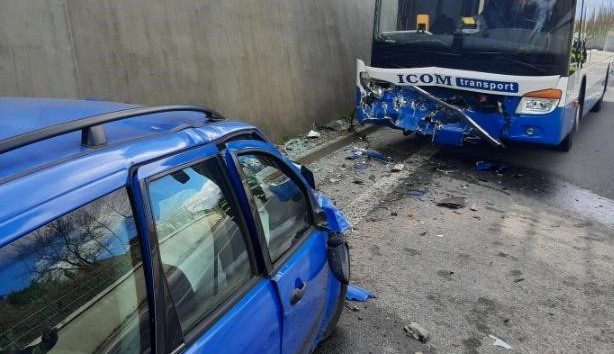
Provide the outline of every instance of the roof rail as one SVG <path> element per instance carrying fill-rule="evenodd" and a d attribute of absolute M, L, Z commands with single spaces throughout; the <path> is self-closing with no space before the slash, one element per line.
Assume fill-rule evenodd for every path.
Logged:
<path fill-rule="evenodd" d="M 90 116 L 80 119 L 59 124 L 36 130 L 11 137 L 0 141 L 0 154 L 37 142 L 80 130 L 82 131 L 81 140 L 81 145 L 88 147 L 96 147 L 106 144 L 106 135 L 102 124 L 145 115 L 169 112 L 179 112 L 183 111 L 198 112 L 205 114 L 210 121 L 220 121 L 226 119 L 215 111 L 205 107 L 186 105 L 162 105 L 160 106 L 149 106 L 132 108 Z"/>

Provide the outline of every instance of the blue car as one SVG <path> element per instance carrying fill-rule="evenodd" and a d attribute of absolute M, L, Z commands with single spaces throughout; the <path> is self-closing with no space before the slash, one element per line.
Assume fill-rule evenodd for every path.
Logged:
<path fill-rule="evenodd" d="M 0 98 L 0 353 L 299 353 L 310 352 L 333 331 L 342 311 L 349 280 L 349 256 L 343 233 L 349 226 L 341 213 L 322 195 L 314 189 L 313 175 L 305 168 L 290 161 L 254 127 L 244 123 L 227 121 L 210 109 L 193 106 L 142 106 L 96 101 L 20 98 Z"/>

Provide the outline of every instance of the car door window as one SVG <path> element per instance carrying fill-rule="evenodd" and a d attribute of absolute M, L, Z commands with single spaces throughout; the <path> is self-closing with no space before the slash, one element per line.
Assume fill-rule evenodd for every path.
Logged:
<path fill-rule="evenodd" d="M 212 159 L 174 172 L 149 182 L 149 190 L 163 269 L 183 332 L 185 333 L 191 329 L 252 277 L 252 272 L 245 236 L 227 194 L 228 188 L 220 171 L 219 165 Z"/>
<path fill-rule="evenodd" d="M 247 154 L 237 157 L 255 204 L 269 250 L 271 261 L 275 262 L 290 248 L 311 225 L 311 218 L 306 196 L 296 182 L 280 168 L 280 163 L 272 157 L 262 154 Z"/>
<path fill-rule="evenodd" d="M 82 207 L 0 248 L 0 353 L 90 353 L 97 352 L 136 353 L 150 350 L 149 316 L 141 249 L 127 193 L 122 189 Z"/>

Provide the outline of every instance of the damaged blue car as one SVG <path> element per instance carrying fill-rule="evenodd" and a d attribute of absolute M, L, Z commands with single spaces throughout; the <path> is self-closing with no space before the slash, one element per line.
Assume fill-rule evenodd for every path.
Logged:
<path fill-rule="evenodd" d="M 245 123 L 227 121 L 215 111 L 202 107 L 178 105 L 149 107 L 97 101 L 14 98 L 0 98 L 0 324 L 0 353 L 246 353 L 303 353 L 312 351 L 318 343 L 332 333 L 342 311 L 349 280 L 349 253 L 343 234 L 348 227 L 347 221 L 325 196 L 315 191 L 313 175 L 305 167 L 295 164 L 276 149 L 257 128 Z"/>

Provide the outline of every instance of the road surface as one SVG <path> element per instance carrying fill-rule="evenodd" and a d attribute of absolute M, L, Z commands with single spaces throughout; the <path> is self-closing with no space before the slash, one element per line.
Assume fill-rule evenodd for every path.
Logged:
<path fill-rule="evenodd" d="M 353 282 L 374 291 L 378 297 L 366 303 L 348 303 L 336 332 L 315 351 L 319 354 L 343 353 L 614 353 L 614 200 L 614 111 L 614 93 L 611 89 L 600 113 L 591 113 L 584 118 L 572 152 L 566 153 L 538 147 L 516 146 L 502 152 L 485 146 L 467 147 L 461 149 L 434 147 L 418 139 L 408 138 L 396 131 L 383 129 L 371 135 L 366 142 L 357 142 L 312 164 L 319 188 L 329 195 L 346 212 L 354 227 L 348 238 L 351 249 Z M 381 151 L 406 165 L 400 172 L 391 172 L 391 166 L 372 160 L 347 160 L 353 146 Z M 430 331 L 430 341 L 421 343 L 406 335 L 402 327 L 412 321 L 417 322 Z M 456 210 L 439 205 L 447 197 L 463 197 L 466 205 Z M 500 171 L 475 171 L 475 163 L 482 160 L 506 167 Z M 511 350 L 496 346 L 491 335 L 511 345 Z"/>

